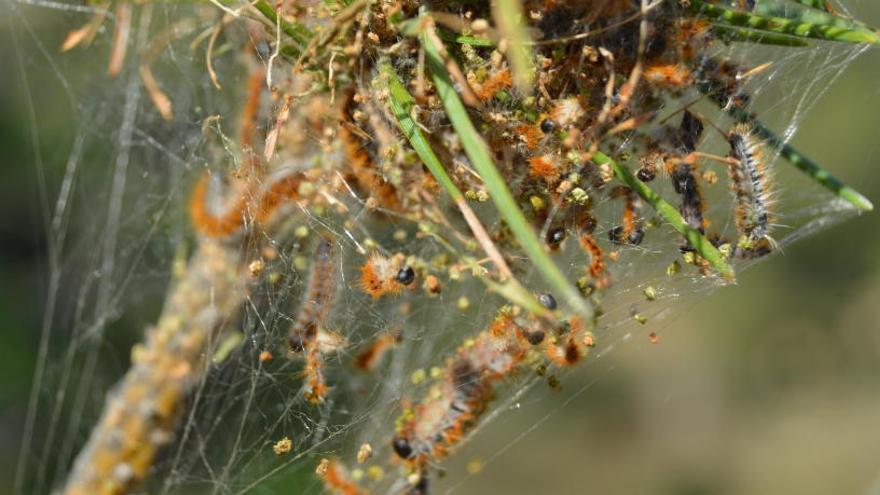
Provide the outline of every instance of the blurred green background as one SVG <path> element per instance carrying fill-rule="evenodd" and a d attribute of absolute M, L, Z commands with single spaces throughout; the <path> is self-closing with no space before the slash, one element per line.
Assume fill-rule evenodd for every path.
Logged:
<path fill-rule="evenodd" d="M 707 297 L 687 301 L 676 317 L 659 329 L 660 343 L 634 341 L 567 378 L 560 398 L 497 420 L 448 464 L 449 473 L 480 471 L 472 476 L 440 480 L 437 492 L 454 487 L 457 493 L 642 493 L 661 494 L 880 493 L 880 214 L 867 214 L 817 234 L 741 275 L 738 286 L 718 290 Z M 36 122 L 39 144 L 34 143 L 18 62 L 26 67 L 40 59 L 8 39 L 9 24 L 2 20 L 0 58 L 6 67 L 0 79 L 0 326 L 0 446 L 0 494 L 9 491 L 36 354 L 46 287 L 47 261 L 43 214 L 33 156 L 38 150 L 45 163 L 46 183 L 57 184 L 69 149 L 70 135 L 64 112 L 49 120 L 51 105 L 63 106 L 57 82 L 30 79 L 30 93 L 38 102 L 40 119 Z M 880 204 L 880 181 L 875 176 L 880 157 L 880 50 L 871 50 L 852 64 L 806 117 L 794 143 Z M 47 11 L 31 18 L 41 30 L 57 29 L 59 41 L 72 24 L 69 18 Z M 864 1 L 854 3 L 859 16 L 880 25 L 880 3 Z M 572 394 L 587 383 L 584 393 Z"/>

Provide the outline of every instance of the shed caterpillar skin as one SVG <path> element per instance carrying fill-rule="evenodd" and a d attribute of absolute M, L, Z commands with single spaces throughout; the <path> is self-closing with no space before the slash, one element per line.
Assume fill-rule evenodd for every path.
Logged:
<path fill-rule="evenodd" d="M 731 149 L 731 157 L 736 161 L 727 167 L 734 198 L 736 223 L 740 238 L 737 244 L 737 250 L 741 256 L 748 257 L 760 256 L 769 253 L 773 245 L 770 235 L 770 223 L 773 194 L 770 176 L 760 141 L 752 132 L 751 127 L 746 124 L 738 124 L 729 134 L 728 139 Z"/>

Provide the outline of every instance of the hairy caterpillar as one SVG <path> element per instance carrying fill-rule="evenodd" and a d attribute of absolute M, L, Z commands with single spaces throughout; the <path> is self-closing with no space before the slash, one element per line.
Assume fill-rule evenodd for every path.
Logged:
<path fill-rule="evenodd" d="M 623 198 L 624 202 L 624 208 L 620 225 L 613 228 L 609 231 L 609 238 L 613 243 L 639 245 L 643 239 L 644 231 L 639 225 L 638 215 L 640 210 L 639 205 L 639 201 L 630 187 L 622 186 L 617 186 L 611 192 L 610 196 L 613 198 Z"/>
<path fill-rule="evenodd" d="M 562 167 L 558 160 L 552 155 L 547 154 L 533 157 L 529 159 L 530 169 L 530 174 L 535 177 L 543 179 L 548 185 L 556 183 L 559 179 L 562 173 Z"/>
<path fill-rule="evenodd" d="M 769 238 L 770 228 L 771 209 L 773 202 L 773 192 L 770 178 L 761 144 L 748 124 L 737 124 L 727 137 L 731 148 L 731 157 L 735 160 L 727 167 L 734 196 L 736 223 L 740 238 L 738 249 L 743 256 L 758 256 L 768 253 L 773 242 Z"/>
<path fill-rule="evenodd" d="M 570 321 L 563 324 L 557 332 L 558 335 L 552 336 L 544 340 L 545 346 L 544 351 L 549 360 L 558 366 L 570 366 L 575 364 L 581 360 L 586 354 L 587 348 L 593 345 L 593 337 L 591 333 L 587 332 L 584 326 L 579 319 L 575 318 Z"/>
<path fill-rule="evenodd" d="M 399 457 L 404 460 L 417 481 L 411 492 L 420 493 L 419 486 L 426 483 L 426 468 L 430 461 L 445 458 L 478 422 L 488 408 L 495 394 L 495 386 L 529 362 L 528 351 L 545 341 L 544 353 L 552 363 L 563 366 L 574 364 L 586 354 L 586 348 L 593 345 L 593 337 L 577 318 L 563 323 L 555 336 L 546 339 L 545 330 L 531 322 L 519 321 L 508 308 L 499 313 L 488 328 L 459 348 L 455 355 L 447 359 L 441 380 L 428 390 L 421 402 L 406 409 L 400 419 L 396 435 L 392 441 L 392 448 Z"/>
<path fill-rule="evenodd" d="M 397 189 L 389 182 L 385 180 L 361 142 L 348 128 L 341 126 L 337 131 L 344 148 L 345 154 L 357 183 L 361 190 L 371 195 L 382 207 L 392 210 L 400 210 L 400 201 L 397 195 Z"/>
<path fill-rule="evenodd" d="M 393 450 L 417 471 L 421 471 L 430 459 L 439 459 L 445 457 L 455 445 L 460 442 L 486 409 L 496 383 L 508 375 L 524 362 L 526 351 L 531 345 L 510 314 L 502 312 L 493 322 L 489 328 L 458 349 L 456 355 L 448 359 L 441 381 L 433 386 L 427 393 L 423 401 L 404 413 L 400 427 L 392 443 Z"/>
<path fill-rule="evenodd" d="M 335 288 L 335 277 L 336 273 L 333 261 L 333 249 L 332 242 L 326 238 L 320 238 L 316 247 L 313 258 L 313 265 L 305 286 L 303 301 L 294 324 L 289 328 L 288 339 L 291 347 L 294 351 L 301 352 L 315 340 L 317 333 L 318 327 L 330 309 L 330 304 Z"/>
<path fill-rule="evenodd" d="M 590 277 L 594 280 L 597 287 L 604 287 L 610 284 L 609 277 L 605 272 L 606 264 L 604 258 L 604 253 L 592 235 L 588 234 L 582 234 L 579 239 L 580 245 L 590 256 L 589 273 Z"/>
<path fill-rule="evenodd" d="M 697 177 L 694 171 L 694 166 L 685 159 L 672 166 L 670 174 L 675 192 L 680 195 L 682 200 L 680 208 L 680 212 L 688 225 L 704 234 L 707 224 L 704 215 L 704 203 Z M 678 133 L 679 146 L 682 152 L 688 154 L 695 151 L 704 127 L 701 121 L 690 112 L 685 110 Z"/>
<path fill-rule="evenodd" d="M 498 91 L 508 88 L 512 86 L 512 77 L 509 69 L 505 68 L 494 73 L 484 82 L 480 85 L 477 94 L 479 100 L 484 101 L 492 99 Z"/>
<path fill-rule="evenodd" d="M 369 294 L 375 299 L 389 293 L 398 293 L 405 285 L 398 280 L 398 275 L 401 270 L 401 260 L 397 257 L 388 258 L 378 253 L 373 253 L 361 268 L 361 273 L 360 288 L 365 292 Z"/>
<path fill-rule="evenodd" d="M 205 173 L 197 183 L 190 197 L 189 209 L 193 225 L 198 232 L 206 237 L 220 238 L 230 237 L 241 232 L 249 220 L 255 220 L 257 224 L 266 225 L 281 206 L 300 199 L 299 187 L 303 179 L 302 174 L 288 175 L 272 183 L 264 189 L 257 184 L 247 185 L 224 211 L 218 212 L 212 211 L 208 206 L 210 175 Z"/>
<path fill-rule="evenodd" d="M 324 481 L 325 487 L 328 491 L 342 495 L 366 495 L 370 493 L 363 489 L 353 481 L 349 479 L 347 471 L 340 463 L 335 460 L 329 460 L 324 468 L 322 476 Z"/>
<path fill-rule="evenodd" d="M 327 387 L 323 369 L 323 359 L 325 355 L 342 347 L 343 339 L 339 336 L 320 327 L 330 310 L 336 286 L 336 273 L 331 239 L 321 238 L 316 246 L 312 268 L 305 286 L 303 301 L 298 314 L 288 333 L 288 341 L 291 349 L 295 352 L 304 352 L 306 363 L 303 371 L 306 377 L 306 397 L 313 403 L 320 403 L 326 395 Z"/>
<path fill-rule="evenodd" d="M 399 332 L 386 332 L 378 337 L 365 349 L 358 354 L 355 360 L 355 366 L 360 369 L 366 371 L 372 371 L 382 359 L 387 352 L 400 343 L 402 337 Z"/>

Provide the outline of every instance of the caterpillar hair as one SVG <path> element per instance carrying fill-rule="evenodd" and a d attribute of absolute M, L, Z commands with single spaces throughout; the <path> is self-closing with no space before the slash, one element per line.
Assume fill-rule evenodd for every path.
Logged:
<path fill-rule="evenodd" d="M 495 319 L 490 327 L 458 349 L 456 355 L 448 359 L 440 382 L 431 387 L 422 402 L 405 412 L 401 419 L 401 424 L 392 443 L 393 450 L 414 470 L 421 473 L 429 461 L 445 458 L 452 448 L 459 443 L 484 413 L 492 397 L 495 384 L 506 377 L 524 363 L 526 351 L 531 347 L 524 331 L 514 321 L 514 317 L 507 312 L 502 312 Z"/>
<path fill-rule="evenodd" d="M 598 287 L 605 287 L 611 284 L 608 276 L 605 271 L 606 267 L 603 251 L 593 236 L 589 232 L 580 236 L 579 240 L 581 247 L 590 255 L 590 262 L 588 270 L 593 283 Z"/>
<path fill-rule="evenodd" d="M 745 256 L 763 255 L 769 252 L 772 242 L 769 237 L 771 212 L 773 201 L 773 192 L 769 173 L 760 141 L 752 132 L 751 126 L 745 124 L 737 124 L 727 137 L 731 148 L 731 157 L 735 160 L 727 166 L 735 203 L 736 224 L 741 239 L 738 245 L 740 253 Z"/>
<path fill-rule="evenodd" d="M 349 478 L 347 471 L 337 460 L 329 460 L 322 475 L 325 487 L 329 492 L 341 495 L 367 495 L 370 493 L 359 486 Z"/>
<path fill-rule="evenodd" d="M 504 68 L 490 75 L 479 87 L 477 94 L 478 100 L 485 101 L 492 99 L 498 91 L 512 87 L 512 77 L 509 69 Z"/>
<path fill-rule="evenodd" d="M 336 286 L 336 272 L 332 242 L 329 238 L 321 237 L 318 242 L 313 257 L 313 264 L 305 286 L 303 301 L 293 325 L 289 328 L 288 339 L 291 349 L 296 352 L 301 352 L 312 346 L 315 342 L 318 334 L 319 327 L 329 311 Z"/>
<path fill-rule="evenodd" d="M 365 292 L 369 294 L 375 299 L 389 293 L 397 293 L 405 287 L 397 280 L 397 275 L 400 270 L 400 261 L 397 257 L 388 258 L 378 253 L 373 253 L 369 257 L 364 265 L 361 266 L 361 278 L 359 286 Z"/>
<path fill-rule="evenodd" d="M 644 233 L 643 229 L 639 225 L 638 215 L 639 213 L 638 201 L 633 191 L 629 187 L 623 186 L 616 186 L 609 195 L 613 198 L 623 198 L 624 202 L 624 208 L 622 216 L 621 225 L 614 227 L 609 232 L 609 239 L 615 243 L 622 244 L 639 245 L 643 239 Z"/>
<path fill-rule="evenodd" d="M 378 337 L 365 349 L 358 354 L 355 360 L 355 366 L 364 371 L 370 371 L 374 370 L 385 354 L 398 344 L 401 340 L 402 336 L 399 332 L 386 332 Z"/>

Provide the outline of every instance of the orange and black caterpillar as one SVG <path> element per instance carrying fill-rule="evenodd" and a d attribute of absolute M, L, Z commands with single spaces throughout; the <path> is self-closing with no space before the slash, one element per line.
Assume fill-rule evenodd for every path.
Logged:
<path fill-rule="evenodd" d="M 397 189 L 393 184 L 387 181 L 371 156 L 371 154 L 359 137 L 350 128 L 358 129 L 351 122 L 349 114 L 349 107 L 355 106 L 354 93 L 350 91 L 346 98 L 341 115 L 341 124 L 338 129 L 338 136 L 342 144 L 348 167 L 359 189 L 363 192 L 370 195 L 381 207 L 394 211 L 398 211 L 402 208 Z"/>
<path fill-rule="evenodd" d="M 527 349 L 532 345 L 509 314 L 501 313 L 493 322 L 489 329 L 483 331 L 470 343 L 459 348 L 455 356 L 448 359 L 441 381 L 433 386 L 422 402 L 414 406 L 405 418 L 392 442 L 393 451 L 420 473 L 430 460 L 443 458 L 460 442 L 486 409 L 491 398 L 495 383 L 503 379 L 523 363 Z"/>
<path fill-rule="evenodd" d="M 249 223 L 264 225 L 269 222 L 281 206 L 300 199 L 299 188 L 303 180 L 303 174 L 288 175 L 266 186 L 253 181 L 243 187 L 243 189 L 225 210 L 218 212 L 212 211 L 208 205 L 208 191 L 211 179 L 210 175 L 206 173 L 198 181 L 190 198 L 189 208 L 193 226 L 203 236 L 214 238 L 226 238 L 241 233 Z"/>
<path fill-rule="evenodd" d="M 644 237 L 644 230 L 639 224 L 639 201 L 634 191 L 626 186 L 616 186 L 609 195 L 613 198 L 622 198 L 624 201 L 624 207 L 621 221 L 621 225 L 615 227 L 608 231 L 609 240 L 615 243 L 620 244 L 639 245 Z"/>

